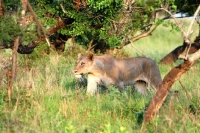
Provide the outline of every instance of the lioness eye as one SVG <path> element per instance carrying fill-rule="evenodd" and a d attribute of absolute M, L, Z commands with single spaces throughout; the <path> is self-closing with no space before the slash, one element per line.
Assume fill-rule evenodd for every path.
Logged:
<path fill-rule="evenodd" d="M 86 63 L 82 62 L 81 61 L 81 65 L 84 65 Z"/>

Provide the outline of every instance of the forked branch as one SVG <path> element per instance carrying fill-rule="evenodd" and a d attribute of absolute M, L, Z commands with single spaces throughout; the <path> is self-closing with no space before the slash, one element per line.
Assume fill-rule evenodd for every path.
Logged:
<path fill-rule="evenodd" d="M 178 58 L 185 59 L 187 59 L 188 54 L 191 47 L 192 41 L 191 43 L 190 37 L 192 33 L 193 33 L 191 29 L 194 23 L 195 19 L 196 19 L 198 14 L 199 14 L 200 8 L 200 4 L 194 14 L 194 17 L 192 19 L 192 21 L 191 21 L 187 31 L 186 33 L 181 26 L 181 25 L 173 15 L 173 14 L 164 8 L 160 8 L 160 10 L 163 10 L 169 14 L 174 20 L 176 24 L 180 30 L 182 34 L 184 42 L 189 46 L 185 47 L 185 51 L 184 49 L 183 51 Z"/>

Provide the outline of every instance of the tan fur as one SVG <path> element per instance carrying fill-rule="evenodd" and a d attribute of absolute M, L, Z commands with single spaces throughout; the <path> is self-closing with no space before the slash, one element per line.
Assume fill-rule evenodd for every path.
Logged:
<path fill-rule="evenodd" d="M 94 56 L 93 54 L 89 54 L 85 55 L 79 54 L 78 57 L 77 64 L 74 70 L 74 73 L 77 78 L 81 78 L 81 75 L 88 73 L 87 90 L 87 94 L 88 92 L 91 96 L 92 95 L 97 91 L 97 89 L 98 84 L 103 84 L 101 85 L 108 86 L 113 85 L 117 87 L 121 93 L 124 89 L 124 86 L 129 85 L 135 85 L 136 89 L 142 94 L 146 94 L 146 92 L 147 86 L 144 86 L 144 82 L 148 85 L 155 89 L 158 89 L 160 84 L 162 83 L 162 81 L 159 69 L 156 63 L 152 60 L 148 58 L 144 57 L 127 58 L 123 59 L 114 58 L 114 57 L 110 55 Z M 142 81 L 143 85 L 140 84 L 140 81 Z"/>

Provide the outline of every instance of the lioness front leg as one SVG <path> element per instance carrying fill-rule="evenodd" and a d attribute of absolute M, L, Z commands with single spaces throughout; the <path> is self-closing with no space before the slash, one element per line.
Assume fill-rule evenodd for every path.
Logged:
<path fill-rule="evenodd" d="M 87 93 L 90 95 L 94 95 L 96 93 L 98 84 L 99 83 L 99 79 L 95 76 L 90 74 L 88 74 L 87 88 Z"/>

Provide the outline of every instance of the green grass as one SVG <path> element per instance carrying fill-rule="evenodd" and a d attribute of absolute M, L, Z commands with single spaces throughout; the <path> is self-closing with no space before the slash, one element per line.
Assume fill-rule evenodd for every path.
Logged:
<path fill-rule="evenodd" d="M 4 79 L 4 83 L 1 87 L 0 94 L 0 131 L 3 133 L 12 132 L 21 133 L 19 132 L 30 133 L 101 133 L 141 133 L 145 132 L 156 133 L 180 133 L 184 132 L 193 133 L 200 131 L 200 113 L 198 112 L 200 109 L 200 79 L 199 77 L 200 65 L 199 61 L 192 67 L 190 71 L 183 75 L 180 80 L 175 83 L 172 88 L 170 93 L 156 117 L 149 126 L 145 128 L 142 124 L 142 118 L 144 111 L 153 95 L 143 96 L 134 91 L 130 88 L 126 88 L 125 92 L 120 94 L 116 88 L 110 87 L 110 92 L 108 93 L 98 94 L 92 97 L 86 96 L 86 88 L 78 86 L 72 72 L 76 61 L 76 53 L 84 49 L 77 48 L 78 50 L 73 53 L 72 57 L 67 52 L 61 55 L 54 53 L 42 57 L 35 60 L 28 59 L 28 69 L 25 68 L 25 63 L 24 56 L 19 55 L 19 65 L 17 78 L 13 87 L 12 98 L 10 102 L 7 101 L 6 82 L 6 78 Z M 133 44 L 137 49 L 143 52 L 146 56 L 158 61 L 169 52 L 182 43 L 181 37 L 178 32 L 170 33 L 169 29 L 161 26 L 153 33 L 151 37 L 143 39 Z M 160 70 L 163 78 L 168 73 L 171 68 L 170 66 L 159 65 Z M 127 46 L 130 54 L 134 56 L 142 55 L 131 46 Z M 179 93 L 174 93 L 176 89 Z"/>

